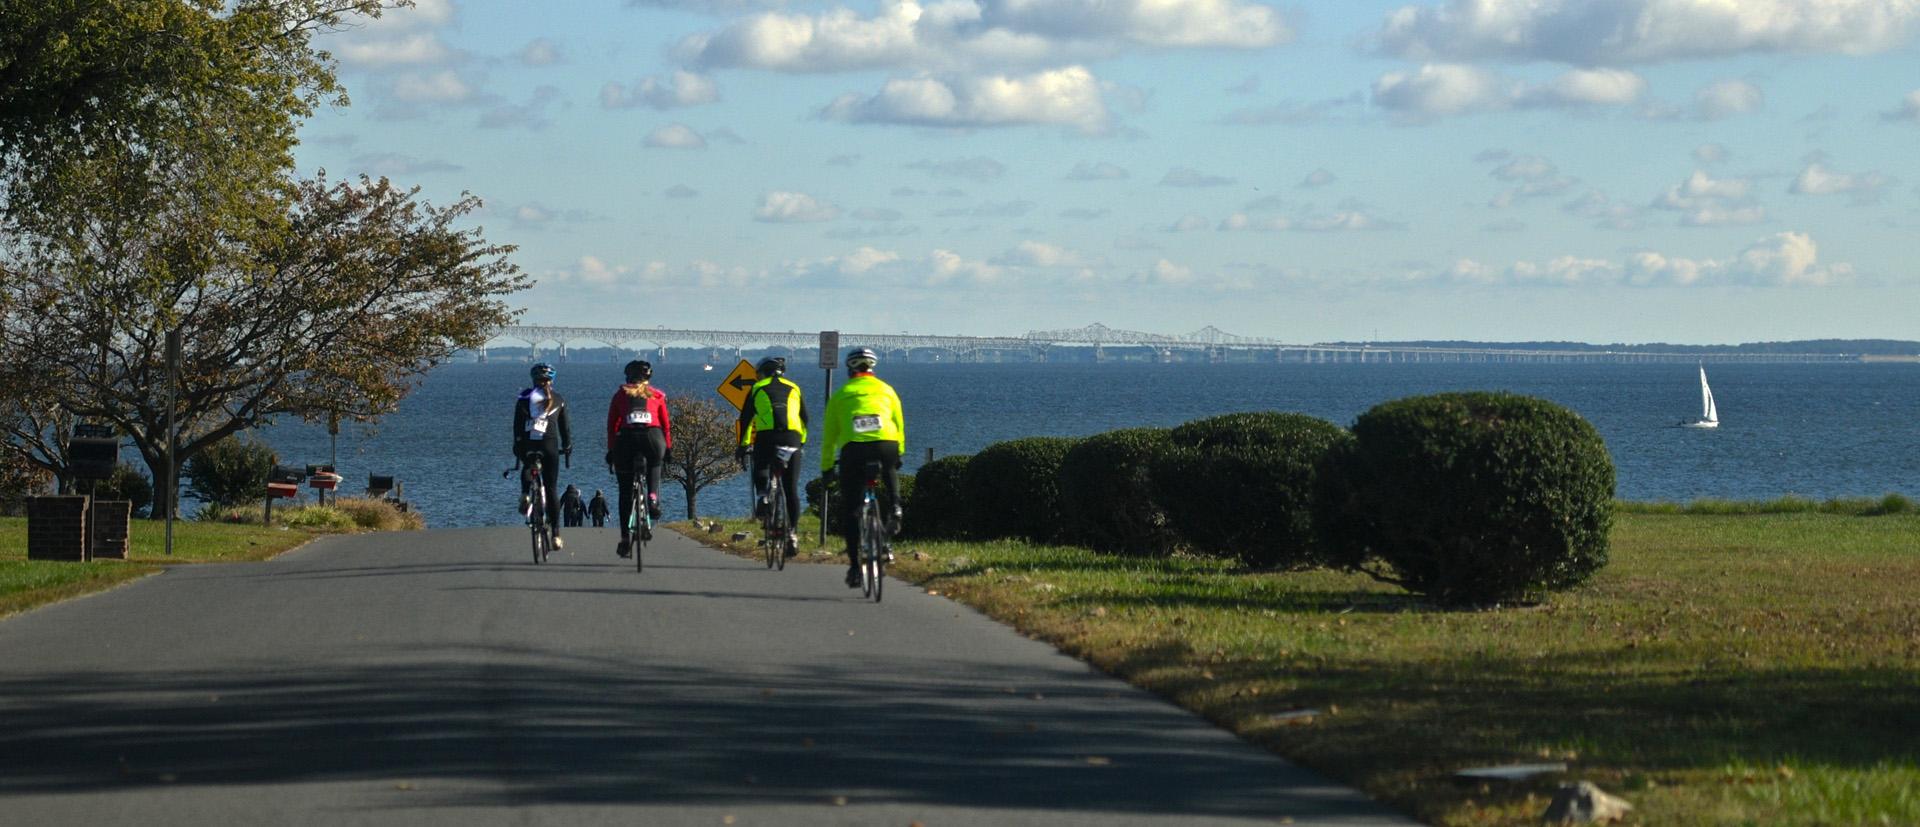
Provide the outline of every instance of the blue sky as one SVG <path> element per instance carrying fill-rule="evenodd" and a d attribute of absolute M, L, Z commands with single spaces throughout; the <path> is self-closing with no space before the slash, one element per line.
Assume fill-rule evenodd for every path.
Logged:
<path fill-rule="evenodd" d="M 1244 0 L 895 0 L 847 4 L 756 0 L 424 0 L 319 42 L 336 56 L 353 105 L 320 112 L 303 128 L 302 171 L 387 176 L 442 204 L 468 191 L 486 200 L 477 221 L 539 284 L 516 298 L 528 323 L 1005 335 L 1094 323 L 1171 334 L 1205 327 L 1290 341 L 1446 339 L 1709 343 L 1830 337 L 1920 339 L 1920 267 L 1913 253 L 1920 207 L 1920 0 L 1436 0 L 1272 5 Z"/>

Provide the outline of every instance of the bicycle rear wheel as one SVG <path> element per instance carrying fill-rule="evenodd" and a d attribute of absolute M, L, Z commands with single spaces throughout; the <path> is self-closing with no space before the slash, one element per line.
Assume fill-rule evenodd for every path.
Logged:
<path fill-rule="evenodd" d="M 790 528 L 784 494 L 776 477 L 769 484 L 769 514 L 768 541 L 769 567 L 784 571 L 784 562 Z"/>
<path fill-rule="evenodd" d="M 632 518 L 635 528 L 631 536 L 631 546 L 637 573 L 644 571 L 644 548 L 651 534 L 651 516 L 647 510 L 648 504 L 644 496 L 644 486 L 636 482 L 634 489 L 634 509 Z"/>
<path fill-rule="evenodd" d="M 869 500 L 863 505 L 861 527 L 861 568 L 863 596 L 873 598 L 877 603 L 881 597 L 880 562 L 881 527 L 877 506 L 873 500 Z"/>
<path fill-rule="evenodd" d="M 529 510 L 526 516 L 530 529 L 533 562 L 537 565 L 545 560 L 545 535 L 547 528 L 544 518 L 544 500 L 542 490 L 536 486 L 529 501 Z"/>

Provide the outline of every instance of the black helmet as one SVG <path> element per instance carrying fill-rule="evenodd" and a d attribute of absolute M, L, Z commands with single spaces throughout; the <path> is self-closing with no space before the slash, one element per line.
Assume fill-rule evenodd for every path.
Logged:
<path fill-rule="evenodd" d="M 531 365 L 530 372 L 530 377 L 534 382 L 551 381 L 556 378 L 557 372 L 551 364 L 543 362 Z"/>
<path fill-rule="evenodd" d="M 845 364 L 850 371 L 859 372 L 872 370 L 877 364 L 877 355 L 872 349 L 863 347 L 850 351 L 845 360 Z"/>
<path fill-rule="evenodd" d="M 769 377 L 783 373 L 786 368 L 786 357 L 769 356 L 762 359 L 756 366 L 756 372 L 763 377 Z"/>
<path fill-rule="evenodd" d="M 627 363 L 624 368 L 625 379 L 630 382 L 650 380 L 653 368 L 649 362 L 642 360 L 634 360 Z"/>

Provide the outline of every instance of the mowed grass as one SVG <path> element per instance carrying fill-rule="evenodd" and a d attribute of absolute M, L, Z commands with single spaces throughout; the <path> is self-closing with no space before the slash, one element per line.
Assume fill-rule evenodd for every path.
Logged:
<path fill-rule="evenodd" d="M 1589 584 L 1541 606 L 1448 612 L 1360 576 L 1324 572 L 1248 574 L 1214 559 L 1129 559 L 1017 542 L 953 543 L 900 542 L 896 574 L 971 605 L 1190 709 L 1297 762 L 1336 776 L 1435 825 L 1536 825 L 1555 785 L 1588 779 L 1635 804 L 1631 825 L 1920 825 L 1920 564 L 1920 514 L 1861 516 L 1815 513 L 1725 515 L 1628 513 L 1617 518 L 1610 565 Z M 1451 773 L 1478 765 L 1565 762 L 1568 772 L 1521 783 L 1462 784 Z M 730 521 L 717 539 L 748 528 L 746 521 Z"/>
<path fill-rule="evenodd" d="M 305 531 L 189 521 L 174 523 L 174 556 L 165 555 L 165 522 L 135 519 L 131 525 L 130 559 L 83 562 L 30 561 L 26 559 L 27 530 L 25 518 L 0 518 L 0 617 L 60 600 L 100 590 L 156 572 L 164 565 L 206 562 L 232 562 L 264 560 L 311 540 L 314 535 Z"/>

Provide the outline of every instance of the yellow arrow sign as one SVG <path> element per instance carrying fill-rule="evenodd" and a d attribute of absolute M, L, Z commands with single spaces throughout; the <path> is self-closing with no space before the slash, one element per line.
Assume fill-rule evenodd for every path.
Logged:
<path fill-rule="evenodd" d="M 757 374 L 752 364 L 743 358 L 717 388 L 717 392 L 737 409 L 743 409 L 749 390 L 757 381 Z"/>

